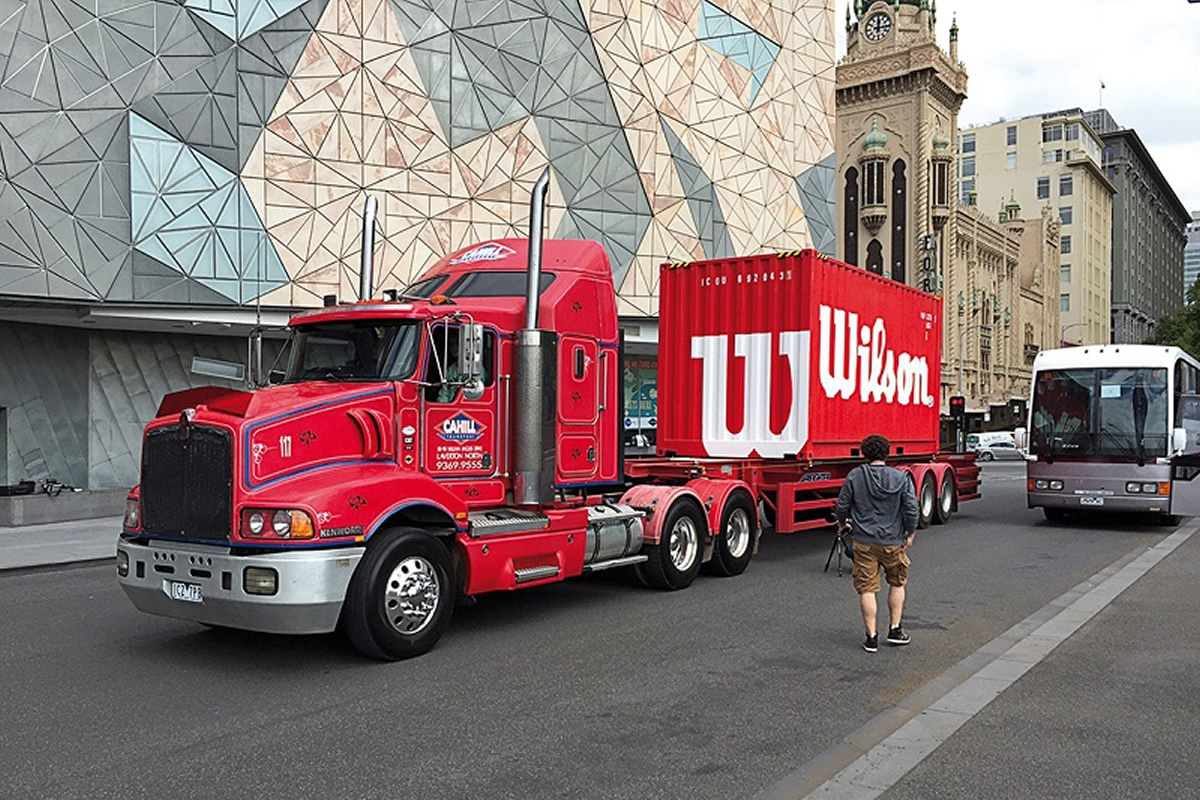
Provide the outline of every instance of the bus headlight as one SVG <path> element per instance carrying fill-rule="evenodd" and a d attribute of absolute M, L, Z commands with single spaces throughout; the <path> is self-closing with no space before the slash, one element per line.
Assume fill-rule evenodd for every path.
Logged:
<path fill-rule="evenodd" d="M 1141 488 L 1143 493 L 1150 494 L 1157 494 L 1159 491 L 1159 487 L 1157 483 L 1143 483 Z"/>
<path fill-rule="evenodd" d="M 1036 479 L 1034 482 L 1034 489 L 1040 491 L 1044 491 L 1049 489 L 1049 481 L 1042 479 Z"/>
<path fill-rule="evenodd" d="M 1142 489 L 1142 484 L 1135 482 L 1128 482 L 1125 487 L 1126 493 L 1134 494 L 1141 493 Z"/>
<path fill-rule="evenodd" d="M 1064 488 L 1064 482 L 1061 480 L 1050 480 L 1049 483 L 1049 489 L 1052 491 L 1062 491 Z"/>

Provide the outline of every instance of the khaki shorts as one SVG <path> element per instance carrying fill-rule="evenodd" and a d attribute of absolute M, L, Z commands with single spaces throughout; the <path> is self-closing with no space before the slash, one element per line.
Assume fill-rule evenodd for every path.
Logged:
<path fill-rule="evenodd" d="M 904 586 L 908 578 L 910 563 L 904 545 L 883 545 L 853 541 L 854 560 L 853 565 L 853 580 L 856 591 L 860 594 L 873 593 L 880 589 L 879 566 L 883 567 L 888 585 L 895 587 Z"/>

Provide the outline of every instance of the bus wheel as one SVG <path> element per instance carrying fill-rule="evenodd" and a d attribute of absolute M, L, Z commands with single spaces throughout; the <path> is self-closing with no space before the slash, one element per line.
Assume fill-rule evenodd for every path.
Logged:
<path fill-rule="evenodd" d="M 1181 518 L 1179 515 L 1166 514 L 1159 516 L 1158 521 L 1160 525 L 1171 527 L 1176 527 L 1181 523 Z"/>
<path fill-rule="evenodd" d="M 934 477 L 931 472 L 927 472 L 922 481 L 920 491 L 918 496 L 919 510 L 918 529 L 924 529 L 930 525 L 935 513 L 935 507 L 937 503 L 937 494 Z"/>
<path fill-rule="evenodd" d="M 1064 519 L 1066 515 L 1066 511 L 1064 509 L 1056 507 L 1043 507 L 1043 511 L 1045 518 L 1049 521 L 1060 521 Z"/>
<path fill-rule="evenodd" d="M 943 479 L 935 511 L 934 522 L 938 524 L 944 524 L 948 522 L 953 512 L 956 490 L 953 476 L 948 470 Z"/>
<path fill-rule="evenodd" d="M 643 553 L 648 556 L 648 561 L 635 565 L 641 580 L 656 589 L 677 590 L 690 586 L 700 571 L 706 526 L 703 515 L 693 501 L 678 501 L 671 507 L 661 530 L 660 543 L 644 547 Z"/>
<path fill-rule="evenodd" d="M 745 571 L 752 557 L 755 529 L 753 506 L 747 495 L 741 491 L 736 491 L 727 501 L 722 512 L 720 531 L 715 541 L 713 556 L 706 566 L 708 571 L 719 576 L 735 576 Z"/>
<path fill-rule="evenodd" d="M 417 528 L 393 528 L 376 534 L 356 570 L 347 593 L 344 610 L 345 630 L 352 644 L 365 655 L 383 660 L 397 660 L 418 656 L 432 649 L 448 626 L 456 601 L 450 556 L 441 541 Z"/>

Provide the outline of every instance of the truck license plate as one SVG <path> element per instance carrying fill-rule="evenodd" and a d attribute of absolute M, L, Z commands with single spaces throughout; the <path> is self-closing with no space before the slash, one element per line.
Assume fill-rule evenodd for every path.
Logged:
<path fill-rule="evenodd" d="M 170 582 L 170 595 L 172 599 L 192 603 L 203 603 L 202 587 L 197 584 L 193 584 L 175 581 Z"/>
<path fill-rule="evenodd" d="M 1080 498 L 1080 505 L 1097 506 L 1103 506 L 1106 500 L 1102 497 L 1090 497 L 1086 496 Z"/>

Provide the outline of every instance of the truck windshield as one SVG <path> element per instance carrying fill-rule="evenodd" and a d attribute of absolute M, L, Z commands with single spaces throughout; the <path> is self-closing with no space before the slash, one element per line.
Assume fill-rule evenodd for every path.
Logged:
<path fill-rule="evenodd" d="M 1053 457 L 1112 459 L 1136 459 L 1168 455 L 1168 374 L 1164 368 L 1083 368 L 1039 372 L 1036 378 L 1031 419 L 1030 454 Z"/>
<path fill-rule="evenodd" d="M 293 332 L 290 348 L 290 356 L 283 383 L 320 380 L 341 381 L 389 381 L 406 379 L 412 375 L 416 361 L 419 324 L 412 321 L 393 321 L 366 320 L 317 323 L 300 327 Z"/>

